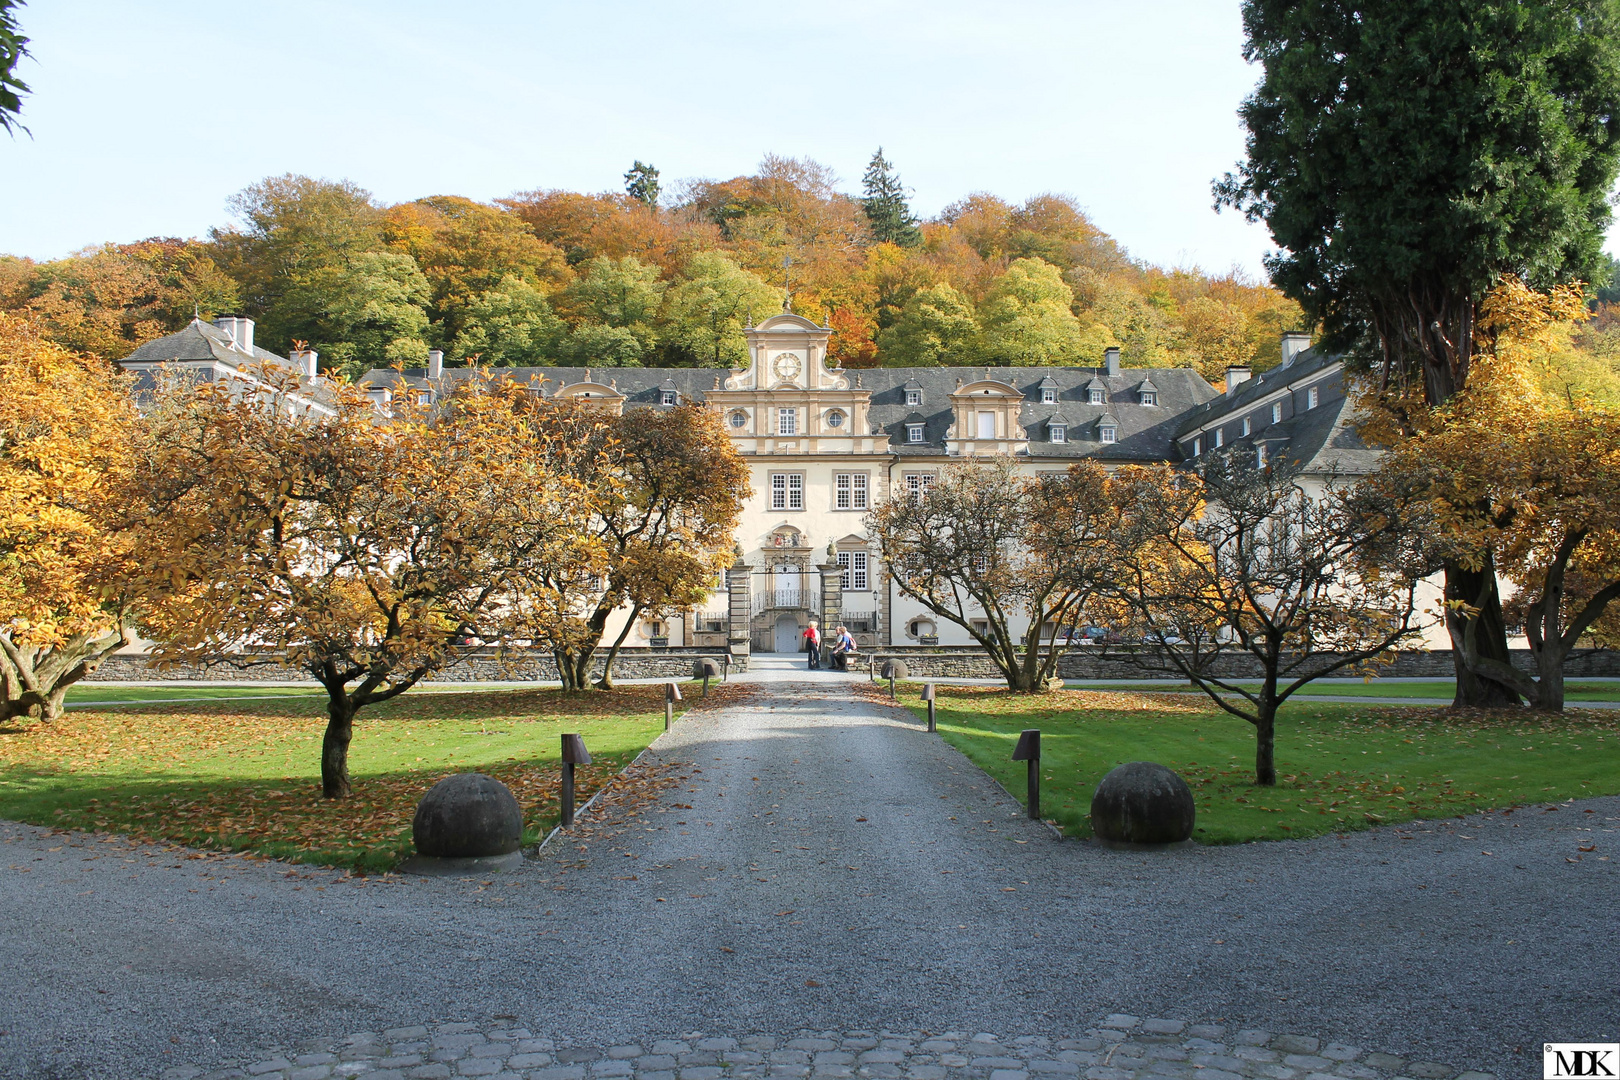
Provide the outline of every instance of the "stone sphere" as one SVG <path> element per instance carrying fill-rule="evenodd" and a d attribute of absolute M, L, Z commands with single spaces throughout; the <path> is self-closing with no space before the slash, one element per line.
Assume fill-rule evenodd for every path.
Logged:
<path fill-rule="evenodd" d="M 463 773 L 449 776 L 435 784 L 418 804 L 413 823 L 413 839 L 419 855 L 446 858 L 466 858 L 498 856 L 518 851 L 523 828 L 521 808 L 515 797 L 503 783 L 481 773 Z"/>
<path fill-rule="evenodd" d="M 908 666 L 901 660 L 886 660 L 881 671 L 881 676 L 886 679 L 905 680 L 909 675 Z"/>
<path fill-rule="evenodd" d="M 1189 840 L 1193 831 L 1196 811 L 1193 794 L 1184 780 L 1169 768 L 1151 762 L 1131 762 L 1116 767 L 1105 776 L 1096 788 L 1091 805 L 1091 823 L 1096 837 L 1107 842 L 1134 844 L 1168 844 Z"/>

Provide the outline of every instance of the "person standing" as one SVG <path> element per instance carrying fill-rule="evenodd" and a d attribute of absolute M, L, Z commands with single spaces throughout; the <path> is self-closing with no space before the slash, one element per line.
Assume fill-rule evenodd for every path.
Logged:
<path fill-rule="evenodd" d="M 808 670 L 819 670 L 821 666 L 821 635 L 817 623 L 811 619 L 803 635 L 803 648 L 808 654 Z"/>

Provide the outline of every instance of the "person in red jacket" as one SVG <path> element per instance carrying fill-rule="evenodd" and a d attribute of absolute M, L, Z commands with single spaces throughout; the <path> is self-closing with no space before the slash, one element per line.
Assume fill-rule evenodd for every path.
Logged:
<path fill-rule="evenodd" d="M 808 670 L 819 670 L 821 665 L 821 635 L 817 623 L 812 619 L 803 634 L 803 651 L 808 652 Z"/>

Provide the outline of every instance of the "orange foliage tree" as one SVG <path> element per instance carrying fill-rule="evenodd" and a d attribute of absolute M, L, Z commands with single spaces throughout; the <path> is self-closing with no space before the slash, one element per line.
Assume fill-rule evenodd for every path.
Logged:
<path fill-rule="evenodd" d="M 499 642 L 510 637 L 514 595 L 527 595 L 556 563 L 590 557 L 578 540 L 591 511 L 587 491 L 554 466 L 564 450 L 524 419 L 528 395 L 515 384 L 475 384 L 433 406 L 398 395 L 387 418 L 358 388 L 329 383 L 315 408 L 301 407 L 295 380 L 274 370 L 259 370 L 251 383 L 173 384 L 159 397 L 140 429 L 128 500 L 144 516 L 147 537 L 139 553 L 142 576 L 164 590 L 149 617 L 157 662 L 277 663 L 307 671 L 326 689 L 328 718 L 321 755 L 322 792 L 331 799 L 351 794 L 347 762 L 355 714 L 365 706 L 392 698 L 462 657 L 471 631 Z"/>

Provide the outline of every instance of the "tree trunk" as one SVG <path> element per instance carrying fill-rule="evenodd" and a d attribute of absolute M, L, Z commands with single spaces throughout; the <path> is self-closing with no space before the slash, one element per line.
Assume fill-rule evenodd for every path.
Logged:
<path fill-rule="evenodd" d="M 1559 639 L 1549 639 L 1533 652 L 1538 671 L 1537 692 L 1533 707 L 1539 711 L 1562 712 L 1565 704 L 1564 662 L 1568 651 Z"/>
<path fill-rule="evenodd" d="M 329 689 L 329 721 L 323 736 L 321 765 L 323 797 L 330 799 L 348 798 L 352 793 L 347 764 L 348 749 L 351 741 L 354 710 L 345 692 Z"/>
<path fill-rule="evenodd" d="M 1256 729 L 1256 785 L 1273 788 L 1277 782 L 1275 763 L 1275 721 L 1277 705 L 1266 695 L 1258 706 Z"/>
<path fill-rule="evenodd" d="M 1494 560 L 1488 557 L 1480 570 L 1473 570 L 1454 564 L 1446 564 L 1445 600 L 1461 600 L 1480 609 L 1473 620 L 1474 648 L 1480 659 L 1493 660 L 1512 666 L 1494 568 Z M 1521 697 L 1510 685 L 1475 674 L 1469 667 L 1463 649 L 1458 646 L 1458 634 L 1453 631 L 1453 651 L 1456 685 L 1453 708 L 1503 708 L 1521 704 Z M 1448 613 L 1448 625 L 1453 624 L 1458 617 Z"/>
<path fill-rule="evenodd" d="M 603 673 L 601 678 L 596 685 L 598 689 L 610 691 L 614 689 L 612 678 L 614 662 L 622 645 L 643 609 L 638 603 L 633 608 L 620 633 L 612 645 L 605 661 Z"/>

